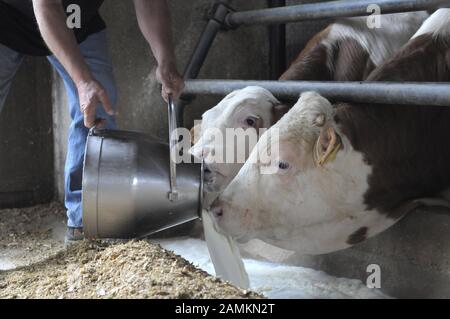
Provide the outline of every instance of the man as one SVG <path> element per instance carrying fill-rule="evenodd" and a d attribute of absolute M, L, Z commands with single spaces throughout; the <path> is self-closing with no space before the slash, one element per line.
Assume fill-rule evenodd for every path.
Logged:
<path fill-rule="evenodd" d="M 88 130 L 95 125 L 102 125 L 108 128 L 115 128 L 114 109 L 116 102 L 116 89 L 106 43 L 105 24 L 98 12 L 104 0 L 0 0 L 0 25 L 2 29 L 0 36 L 0 112 L 6 99 L 13 78 L 22 60 L 24 55 L 39 56 L 46 56 L 63 80 L 67 91 L 72 122 L 70 127 L 65 172 L 65 202 L 68 217 L 66 241 L 83 240 L 81 195 L 82 175 L 84 152 Z M 173 94 L 175 98 L 179 96 L 185 84 L 176 69 L 174 49 L 172 43 L 169 8 L 165 0 L 134 0 L 135 9 L 140 28 L 150 46 L 158 64 L 157 76 L 162 86 L 162 95 L 166 100 L 168 94 Z M 78 7 L 81 17 L 81 24 L 72 29 L 66 13 L 75 13 Z"/>

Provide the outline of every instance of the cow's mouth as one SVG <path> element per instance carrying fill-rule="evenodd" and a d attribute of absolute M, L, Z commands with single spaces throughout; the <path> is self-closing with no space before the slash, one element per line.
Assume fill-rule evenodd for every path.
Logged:
<path fill-rule="evenodd" d="M 244 244 L 248 242 L 250 239 L 248 233 L 244 232 L 240 233 L 233 232 L 221 226 L 221 224 L 220 220 L 216 217 L 212 219 L 214 219 L 214 223 L 217 231 L 227 236 L 230 236 L 232 240 L 240 244 Z"/>

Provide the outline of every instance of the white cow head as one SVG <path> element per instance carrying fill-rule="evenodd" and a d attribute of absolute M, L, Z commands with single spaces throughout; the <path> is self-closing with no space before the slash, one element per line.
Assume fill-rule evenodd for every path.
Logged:
<path fill-rule="evenodd" d="M 195 144 L 190 151 L 194 156 L 205 160 L 205 191 L 210 192 L 221 192 L 237 174 L 256 143 L 261 129 L 270 127 L 287 111 L 287 107 L 283 105 L 266 89 L 258 87 L 248 87 L 233 92 L 227 96 L 217 105 L 203 114 L 200 133 L 196 133 L 199 137 Z M 244 133 L 254 137 L 254 143 L 246 139 L 226 139 L 226 129 L 240 129 Z M 242 155 L 241 160 L 233 155 L 231 160 L 226 158 L 230 153 Z M 212 156 L 221 153 L 224 161 L 218 161 L 218 156 Z M 217 131 L 224 139 L 217 139 Z"/>
<path fill-rule="evenodd" d="M 289 249 L 308 254 L 321 254 L 348 247 L 355 243 L 355 239 L 364 239 L 392 225 L 393 221 L 374 211 L 367 211 L 363 199 L 368 186 L 367 179 L 372 170 L 363 160 L 362 154 L 355 151 L 346 137 L 341 134 L 334 120 L 334 109 L 326 99 L 315 93 L 309 92 L 303 94 L 294 108 L 266 133 L 261 138 L 249 158 L 236 177 L 210 208 L 220 230 L 233 236 L 237 241 L 244 242 L 256 238 L 285 249 Z M 259 155 L 270 149 L 278 149 L 278 154 L 269 164 L 260 162 Z M 262 174 L 262 169 L 269 165 L 273 166 L 275 174 Z M 278 129 L 279 137 L 276 141 L 270 133 Z"/>

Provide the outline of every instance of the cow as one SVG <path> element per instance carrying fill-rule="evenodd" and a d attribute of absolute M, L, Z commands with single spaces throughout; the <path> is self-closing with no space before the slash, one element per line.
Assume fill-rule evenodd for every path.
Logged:
<path fill-rule="evenodd" d="M 391 56 L 414 35 L 428 15 L 426 12 L 421 12 L 380 15 L 381 28 L 368 28 L 366 17 L 346 18 L 340 19 L 335 22 L 311 39 L 305 48 L 279 80 L 316 80 L 359 81 L 364 80 L 373 69 Z M 240 128 L 252 130 L 258 130 L 268 128 L 274 124 L 289 110 L 290 106 L 277 100 L 271 93 L 261 88 L 252 87 L 233 92 L 224 99 L 216 106 L 205 113 L 202 118 L 201 129 L 198 125 L 192 132 L 195 144 L 191 151 L 194 156 L 205 159 L 205 191 L 210 192 L 221 192 L 237 174 L 243 163 L 220 163 L 208 160 L 207 155 L 215 152 L 217 148 L 225 148 L 225 143 L 214 144 L 208 133 L 212 128 L 220 129 L 225 136 L 225 128 Z M 248 155 L 248 146 L 238 145 L 237 149 L 244 149 Z"/>
<path fill-rule="evenodd" d="M 391 57 L 404 45 L 408 42 L 429 15 L 424 11 L 417 12 L 379 15 L 379 26 L 369 26 L 367 17 L 342 18 L 331 24 L 322 31 L 313 37 L 287 70 L 280 78 L 280 80 L 348 81 L 362 81 L 378 66 Z"/>
<path fill-rule="evenodd" d="M 440 202 L 441 194 L 447 193 L 450 186 L 450 113 L 449 107 L 401 105 L 375 105 L 371 103 L 337 103 L 333 105 L 324 97 L 314 92 L 303 93 L 296 105 L 276 124 L 262 136 L 249 158 L 236 177 L 212 205 L 211 212 L 219 230 L 242 242 L 257 238 L 281 248 L 312 255 L 334 252 L 358 244 L 390 227 L 411 211 L 434 202 Z M 450 82 L 450 9 L 440 9 L 429 18 L 407 44 L 391 59 L 373 71 L 368 77 L 369 81 Z M 278 155 L 269 162 L 260 160 L 258 156 L 269 149 L 278 151 Z M 277 173 L 271 174 L 261 174 L 261 169 L 272 166 Z M 280 135 L 276 138 L 275 129 Z"/>

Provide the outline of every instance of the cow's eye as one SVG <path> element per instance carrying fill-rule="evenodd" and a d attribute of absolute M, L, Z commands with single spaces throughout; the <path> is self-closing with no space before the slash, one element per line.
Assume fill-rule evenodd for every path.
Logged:
<path fill-rule="evenodd" d="M 250 127 L 256 127 L 257 120 L 256 119 L 252 117 L 248 117 L 245 121 L 246 124 Z"/>
<path fill-rule="evenodd" d="M 280 161 L 278 165 L 279 167 L 279 169 L 284 170 L 290 169 L 288 168 L 290 167 L 289 163 L 282 161 Z"/>

